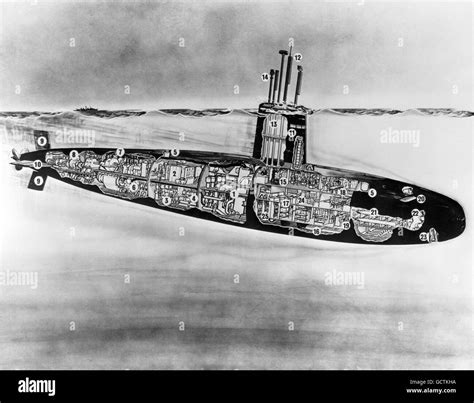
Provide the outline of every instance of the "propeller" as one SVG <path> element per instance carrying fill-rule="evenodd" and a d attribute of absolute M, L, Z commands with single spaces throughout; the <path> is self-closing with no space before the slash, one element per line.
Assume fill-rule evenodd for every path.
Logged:
<path fill-rule="evenodd" d="M 19 161 L 20 160 L 20 156 L 15 148 L 13 148 L 12 151 L 12 157 L 15 161 Z"/>
<path fill-rule="evenodd" d="M 14 165 L 15 170 L 20 171 L 23 167 L 24 166 L 20 165 L 20 156 L 15 148 L 12 149 L 12 154 L 11 158 L 16 162 L 13 162 L 10 164 Z"/>

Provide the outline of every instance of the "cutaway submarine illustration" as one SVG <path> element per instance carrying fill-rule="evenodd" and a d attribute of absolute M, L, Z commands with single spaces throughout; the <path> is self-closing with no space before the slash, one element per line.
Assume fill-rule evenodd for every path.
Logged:
<path fill-rule="evenodd" d="M 298 103 L 302 85 L 303 69 L 298 63 L 296 88 L 293 102 L 288 100 L 288 90 L 291 80 L 293 60 L 297 63 L 300 59 L 290 51 L 282 50 L 280 70 L 271 70 L 261 78 L 269 82 L 268 98 L 258 109 L 253 156 L 247 156 L 200 151 L 143 149 L 75 148 L 51 149 L 48 131 L 34 131 L 36 151 L 19 154 L 13 149 L 13 164 L 18 169 L 31 168 L 33 172 L 28 187 L 35 190 L 43 190 L 48 177 L 109 196 L 194 217 L 258 230 L 330 241 L 392 245 L 430 243 L 449 240 L 460 235 L 465 230 L 465 217 L 462 207 L 449 197 L 412 184 L 358 172 L 316 165 L 306 161 L 307 117 L 311 110 Z M 285 61 L 286 68 L 284 85 L 283 80 Z"/>

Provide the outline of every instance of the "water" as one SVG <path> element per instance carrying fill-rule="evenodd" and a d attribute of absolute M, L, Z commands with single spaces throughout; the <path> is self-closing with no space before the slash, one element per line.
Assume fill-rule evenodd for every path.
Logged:
<path fill-rule="evenodd" d="M 4 193 L 2 207 L 1 270 L 38 272 L 38 288 L 0 285 L 0 341 L 2 345 L 0 368 L 167 368 L 337 369 L 472 368 L 472 239 L 470 225 L 462 237 L 437 245 L 397 247 L 345 245 L 257 232 L 160 211 L 84 191 L 56 181 L 48 181 L 44 193 L 27 190 L 28 170 L 17 171 L 8 165 L 11 148 L 33 150 L 33 130 L 49 130 L 52 147 L 91 147 L 178 148 L 252 155 L 257 110 L 206 110 L 17 112 L 1 114 L 1 182 Z M 405 110 L 316 110 L 308 118 L 308 161 L 411 181 L 454 198 L 464 207 L 469 222 L 472 215 L 472 113 L 444 109 Z M 364 287 L 327 285 L 324 278 L 333 271 L 364 273 Z M 404 130 L 419 134 L 404 142 L 384 141 L 384 134 Z"/>

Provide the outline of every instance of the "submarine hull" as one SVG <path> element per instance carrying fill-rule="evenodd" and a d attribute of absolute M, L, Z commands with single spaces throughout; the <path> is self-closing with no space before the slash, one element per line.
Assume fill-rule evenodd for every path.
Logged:
<path fill-rule="evenodd" d="M 46 149 L 23 154 L 13 163 L 19 168 L 30 167 L 34 170 L 29 187 L 35 190 L 43 190 L 48 177 L 91 191 L 132 202 L 193 217 L 251 229 L 307 238 L 349 243 L 387 245 L 423 244 L 446 241 L 460 235 L 465 230 L 465 217 L 462 207 L 449 197 L 412 184 L 357 172 L 304 163 L 299 166 L 273 166 L 253 157 L 207 152 L 141 149 L 76 148 L 72 149 Z"/>

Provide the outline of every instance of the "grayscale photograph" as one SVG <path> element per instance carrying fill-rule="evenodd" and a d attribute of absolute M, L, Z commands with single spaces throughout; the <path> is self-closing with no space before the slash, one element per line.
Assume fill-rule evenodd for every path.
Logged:
<path fill-rule="evenodd" d="M 473 3 L 469 1 L 272 0 L 138 1 L 77 1 L 28 0 L 0 2 L 0 169 L 2 193 L 0 253 L 0 370 L 472 370 L 474 349 L 472 230 L 473 199 Z M 42 391 L 26 377 L 18 392 L 55 393 L 52 385 Z"/>

